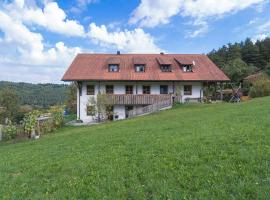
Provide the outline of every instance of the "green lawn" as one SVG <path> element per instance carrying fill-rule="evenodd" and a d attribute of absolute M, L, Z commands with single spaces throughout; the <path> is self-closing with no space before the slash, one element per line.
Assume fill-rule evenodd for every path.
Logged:
<path fill-rule="evenodd" d="M 66 127 L 53 134 L 45 136 L 37 141 L 29 141 L 15 144 L 5 143 L 0 143 L 0 199 L 207 199 L 238 199 L 270 199 L 270 97 L 253 100 L 247 103 L 233 104 L 195 105 L 178 105 L 173 109 L 134 119 L 115 122 L 89 127 Z"/>

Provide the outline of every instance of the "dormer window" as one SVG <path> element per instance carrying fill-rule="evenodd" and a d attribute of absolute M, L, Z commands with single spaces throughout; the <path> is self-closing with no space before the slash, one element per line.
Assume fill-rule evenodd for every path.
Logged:
<path fill-rule="evenodd" d="M 192 67 L 192 65 L 182 65 L 182 70 L 185 72 L 193 72 Z"/>
<path fill-rule="evenodd" d="M 135 65 L 135 72 L 145 72 L 145 65 L 139 64 L 137 65 Z"/>
<path fill-rule="evenodd" d="M 161 65 L 160 67 L 162 72 L 171 72 L 171 65 Z"/>
<path fill-rule="evenodd" d="M 119 65 L 117 64 L 109 64 L 109 68 L 108 71 L 111 72 L 119 72 Z"/>
<path fill-rule="evenodd" d="M 164 54 L 163 56 L 161 56 L 157 58 L 157 62 L 159 63 L 161 71 L 164 72 L 171 72 L 172 70 L 171 66 L 172 64 L 172 60 L 171 62 L 170 58 L 166 57 L 165 56 Z"/>
<path fill-rule="evenodd" d="M 135 72 L 145 72 L 146 60 L 144 57 L 138 56 L 139 57 L 135 57 L 134 56 L 133 61 Z"/>
<path fill-rule="evenodd" d="M 188 58 L 181 57 L 179 58 L 175 58 L 175 60 L 176 60 L 180 67 L 183 71 L 184 72 L 193 72 L 193 66 L 195 66 L 195 61 L 192 61 L 192 60 Z"/>

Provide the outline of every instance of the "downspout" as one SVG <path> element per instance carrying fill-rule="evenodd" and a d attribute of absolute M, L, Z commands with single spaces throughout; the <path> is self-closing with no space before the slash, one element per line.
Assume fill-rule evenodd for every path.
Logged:
<path fill-rule="evenodd" d="M 80 121 L 81 121 L 81 114 L 80 110 L 81 106 L 80 103 L 81 105 L 80 100 L 80 99 L 82 92 L 82 83 L 78 81 L 76 82 L 75 83 L 76 87 L 77 85 L 78 91 L 78 109 L 77 113 L 78 111 L 78 116 L 77 120 Z"/>
<path fill-rule="evenodd" d="M 98 83 L 98 95 L 102 94 L 101 93 L 100 88 L 100 80 Z M 100 116 L 100 111 L 98 111 L 98 122 L 100 122 L 101 121 Z M 96 100 L 97 102 L 97 99 Z"/>
<path fill-rule="evenodd" d="M 172 84 L 173 86 L 173 90 L 172 103 L 176 102 L 175 101 L 175 96 L 176 98 L 175 91 L 175 82 L 173 80 Z"/>

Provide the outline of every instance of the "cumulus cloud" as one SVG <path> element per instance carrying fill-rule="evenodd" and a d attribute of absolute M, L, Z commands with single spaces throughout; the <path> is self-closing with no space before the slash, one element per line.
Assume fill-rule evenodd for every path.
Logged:
<path fill-rule="evenodd" d="M 56 2 L 45 2 L 43 9 L 35 6 L 29 6 L 22 0 L 17 0 L 5 6 L 6 10 L 12 17 L 16 19 L 21 20 L 25 23 L 38 25 L 52 32 L 63 34 L 69 36 L 78 36 L 82 37 L 85 35 L 84 28 L 80 23 L 75 20 L 71 20 L 67 19 L 66 13 L 60 8 Z"/>
<path fill-rule="evenodd" d="M 45 48 L 43 42 L 43 36 L 39 33 L 33 32 L 26 27 L 19 19 L 10 16 L 4 12 L 0 10 L 0 29 L 4 35 L 0 41 L 0 67 L 1 71 L 0 76 L 0 80 L 7 80 L 41 82 L 54 82 L 61 79 L 60 72 L 63 74 L 66 67 L 71 61 L 77 53 L 78 53 L 82 50 L 78 47 L 68 47 L 62 42 L 58 42 L 52 47 L 48 49 Z M 33 78 L 29 78 L 30 75 Z"/>
<path fill-rule="evenodd" d="M 266 0 L 209 0 L 165 0 L 167 1 L 159 0 L 154 1 L 150 0 L 141 0 L 141 2 L 137 8 L 133 11 L 132 16 L 129 21 L 132 24 L 138 24 L 143 27 L 154 27 L 163 24 L 167 24 L 173 16 L 180 15 L 184 17 L 189 17 L 195 20 L 195 27 L 198 21 L 206 23 L 208 18 L 213 17 L 219 17 L 229 13 L 233 13 L 247 8 L 253 5 L 257 5 L 266 1 Z M 191 36 L 195 37 L 200 34 L 206 32 L 208 27 L 204 24 L 199 26 L 198 30 L 195 31 Z"/>
<path fill-rule="evenodd" d="M 0 2 L 0 29 L 1 33 L 0 38 L 0 80 L 4 80 L 40 82 L 59 82 L 67 66 L 78 53 L 82 52 L 82 48 L 78 47 L 68 47 L 65 43 L 60 41 L 52 44 L 48 41 L 44 41 L 45 39 L 37 26 L 57 34 L 69 36 L 78 37 L 84 40 L 89 40 L 93 41 L 101 47 L 105 47 L 110 50 L 121 50 L 127 52 L 159 52 L 160 50 L 155 44 L 152 36 L 140 28 L 132 30 L 122 30 L 118 29 L 113 31 L 109 31 L 114 27 L 107 29 L 106 25 L 98 26 L 94 23 L 90 24 L 88 33 L 86 32 L 81 24 L 77 21 L 68 19 L 66 13 L 60 8 L 56 2 L 48 1 L 44 1 L 43 8 L 38 7 L 34 1 L 15 0 L 14 2 Z M 85 3 L 90 3 L 90 1 L 85 1 Z"/>
<path fill-rule="evenodd" d="M 155 45 L 153 37 L 149 34 L 144 32 L 144 30 L 140 28 L 135 29 L 131 31 L 127 30 L 121 31 L 115 31 L 109 32 L 106 26 L 104 25 L 98 26 L 94 23 L 91 23 L 89 27 L 88 37 L 93 41 L 103 46 L 112 46 L 119 50 L 123 50 L 126 52 L 134 53 L 135 52 L 148 52 L 146 53 L 160 52 L 160 49 Z"/>

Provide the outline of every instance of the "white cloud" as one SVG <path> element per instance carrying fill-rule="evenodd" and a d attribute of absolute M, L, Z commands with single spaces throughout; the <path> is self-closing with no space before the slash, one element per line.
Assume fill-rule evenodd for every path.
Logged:
<path fill-rule="evenodd" d="M 5 6 L 6 9 L 10 16 L 16 19 L 21 20 L 25 23 L 38 25 L 52 32 L 53 32 L 69 36 L 78 36 L 82 37 L 85 35 L 84 28 L 80 23 L 75 20 L 71 20 L 67 19 L 66 13 L 60 8 L 56 2 L 45 2 L 44 9 L 39 8 L 35 6 L 29 6 L 22 0 L 17 0 L 12 3 Z"/>
<path fill-rule="evenodd" d="M 127 30 L 110 32 L 108 31 L 106 26 L 104 25 L 98 26 L 94 23 L 91 23 L 89 27 L 88 37 L 95 42 L 103 46 L 112 46 L 119 50 L 123 50 L 126 52 L 134 53 L 135 52 L 140 52 L 140 53 L 144 52 L 151 53 L 156 52 L 160 52 L 160 49 L 155 45 L 153 37 L 149 34 L 144 32 L 143 29 L 139 28 L 135 29 L 132 31 Z"/>
<path fill-rule="evenodd" d="M 0 80 L 24 81 L 29 82 L 59 82 L 62 75 L 72 60 L 82 49 L 78 47 L 69 47 L 62 42 L 57 42 L 53 44 L 48 43 L 39 31 L 36 26 L 40 26 L 52 32 L 70 36 L 78 36 L 85 40 L 92 40 L 101 47 L 106 47 L 106 50 L 121 50 L 127 52 L 160 52 L 160 49 L 155 45 L 153 37 L 140 28 L 132 30 L 124 30 L 116 29 L 111 24 L 109 30 L 103 25 L 98 27 L 94 22 L 89 27 L 89 32 L 85 33 L 84 29 L 80 24 L 73 20 L 68 20 L 64 11 L 59 7 L 57 3 L 49 1 L 45 1 L 43 9 L 39 8 L 33 1 L 30 5 L 28 1 L 21 0 L 17 0 L 8 4 L 4 3 L 0 3 L 0 29 L 1 33 L 0 38 Z M 110 31 L 112 28 L 115 31 Z"/>
<path fill-rule="evenodd" d="M 265 39 L 265 38 L 269 37 L 269 35 L 264 33 L 263 34 L 259 34 L 255 36 L 252 38 L 252 42 L 255 43 L 258 39 L 260 41 Z"/>
<path fill-rule="evenodd" d="M 198 27 L 195 31 L 192 31 L 187 34 L 186 37 L 193 38 L 198 37 L 198 36 L 203 34 L 207 32 L 209 28 L 209 26 L 207 22 L 205 21 L 199 20 L 195 20 L 193 24 L 193 26 Z"/>
<path fill-rule="evenodd" d="M 140 26 L 145 27 L 154 27 L 163 24 L 167 24 L 173 16 L 180 15 L 184 17 L 189 17 L 196 21 L 202 21 L 206 22 L 208 18 L 213 17 L 219 17 L 225 14 L 235 13 L 236 12 L 247 8 L 253 5 L 257 5 L 266 1 L 266 0 L 195 0 L 156 0 L 141 0 L 141 2 L 137 8 L 133 12 L 129 22 L 133 24 L 139 23 Z M 196 36 L 207 31 L 207 26 L 203 25 L 198 27 L 200 28 L 190 35 L 196 37 Z"/>
<path fill-rule="evenodd" d="M 156 1 L 150 0 L 141 0 L 141 2 L 139 6 L 133 11 L 130 21 L 131 24 L 139 23 L 141 27 L 142 26 L 147 27 L 152 27 L 156 26 L 160 24 L 165 24 L 169 23 L 170 18 L 180 12 L 181 4 L 182 0 L 165 0 L 167 1 L 161 0 L 154 0 Z"/>
<path fill-rule="evenodd" d="M 269 20 L 267 21 L 266 21 L 257 27 L 258 31 L 261 32 L 266 32 L 266 31 L 270 32 L 270 20 Z"/>
<path fill-rule="evenodd" d="M 78 52 L 82 50 L 77 47 L 66 47 L 63 42 L 56 43 L 55 46 L 48 49 L 45 49 L 43 42 L 43 38 L 41 34 L 30 31 L 20 20 L 11 17 L 0 10 L 0 29 L 4 34 L 0 41 L 0 80 L 7 80 L 41 82 L 50 82 L 60 80 L 60 72 L 63 74 L 67 66 Z"/>
<path fill-rule="evenodd" d="M 88 5 L 89 4 L 96 3 L 100 0 L 77 0 L 77 5 L 78 3 L 79 7 L 84 7 Z"/>

